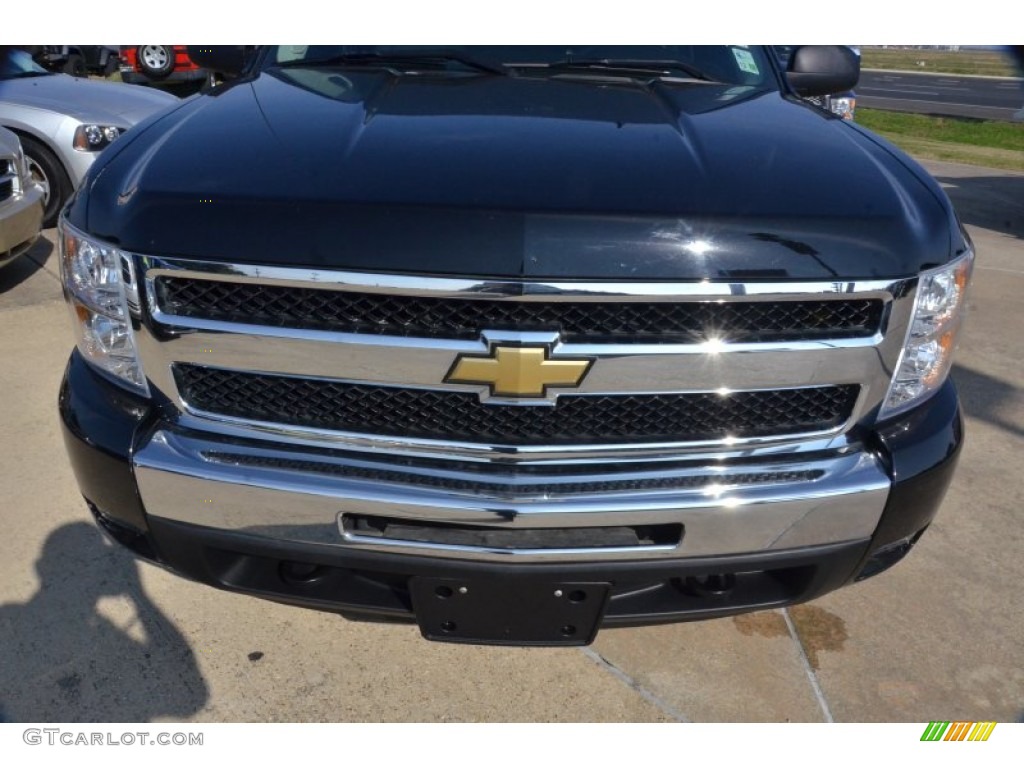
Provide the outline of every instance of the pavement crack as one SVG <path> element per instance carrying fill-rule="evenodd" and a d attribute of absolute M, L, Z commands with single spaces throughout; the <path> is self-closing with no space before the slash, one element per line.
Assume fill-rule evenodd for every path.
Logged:
<path fill-rule="evenodd" d="M 601 655 L 590 647 L 581 647 L 582 653 L 633 690 L 645 700 L 678 722 L 688 723 L 692 721 L 671 705 L 646 688 L 638 681 Z"/>
<path fill-rule="evenodd" d="M 819 681 L 810 661 L 803 643 L 789 613 L 788 608 L 782 608 L 781 612 L 791 637 L 796 645 L 801 662 L 813 692 L 826 722 L 835 723 L 831 709 L 820 685 Z"/>

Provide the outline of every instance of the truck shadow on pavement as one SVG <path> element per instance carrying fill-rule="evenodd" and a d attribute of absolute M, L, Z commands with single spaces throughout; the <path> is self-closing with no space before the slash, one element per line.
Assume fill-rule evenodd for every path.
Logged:
<path fill-rule="evenodd" d="M 142 588 L 136 563 L 131 555 L 106 541 L 98 529 L 88 522 L 74 522 L 54 530 L 47 539 L 35 566 L 40 582 L 39 590 L 28 602 L 0 605 L 0 721 L 41 722 L 145 722 L 155 719 L 183 719 L 201 710 L 208 698 L 208 687 L 200 672 L 193 653 L 183 636 L 149 599 Z"/>
<path fill-rule="evenodd" d="M 959 364 L 955 364 L 952 371 L 952 376 L 957 386 L 964 411 L 967 415 L 976 418 L 1001 429 L 1018 438 L 1024 438 L 1024 426 L 1012 421 L 1012 415 L 1021 413 L 1024 402 L 1024 394 L 1018 386 Z"/>
<path fill-rule="evenodd" d="M 28 252 L 22 255 L 6 266 L 0 269 L 0 294 L 7 292 L 25 281 L 38 271 L 43 268 L 55 250 L 53 244 L 44 237 L 40 237 Z"/>
<path fill-rule="evenodd" d="M 1024 239 L 1024 174 L 1011 176 L 971 177 L 936 177 L 946 192 L 963 223 L 999 232 Z"/>

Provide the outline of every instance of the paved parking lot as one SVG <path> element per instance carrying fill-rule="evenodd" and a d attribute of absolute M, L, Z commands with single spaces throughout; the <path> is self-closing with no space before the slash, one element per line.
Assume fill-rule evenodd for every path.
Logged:
<path fill-rule="evenodd" d="M 935 524 L 904 564 L 877 578 L 799 607 L 701 623 L 606 631 L 587 649 L 505 649 L 427 644 L 412 626 L 351 623 L 335 617 L 212 590 L 140 563 L 105 542 L 91 523 L 64 456 L 55 403 L 60 375 L 72 342 L 59 285 L 52 230 L 24 260 L 0 273 L 0 473 L 4 534 L 0 539 L 0 721 L 321 721 L 376 720 L 647 721 L 657 720 L 820 721 L 1020 720 L 1024 714 L 1024 536 L 1021 513 L 1024 478 L 1024 175 L 944 163 L 926 164 L 947 188 L 975 240 L 979 256 L 966 328 L 954 373 L 967 413 L 968 437 L 957 476 Z"/>

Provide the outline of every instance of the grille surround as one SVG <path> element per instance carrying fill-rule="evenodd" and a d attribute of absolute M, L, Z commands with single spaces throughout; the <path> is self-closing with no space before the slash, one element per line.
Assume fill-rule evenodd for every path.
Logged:
<path fill-rule="evenodd" d="M 404 295 L 167 276 L 159 276 L 154 282 L 155 299 L 163 312 L 171 316 L 260 326 L 421 338 L 477 339 L 483 330 L 534 331 L 557 332 L 565 342 L 666 343 L 700 343 L 713 339 L 734 343 L 746 343 L 870 337 L 880 330 L 885 304 L 876 298 L 853 297 L 764 300 L 615 301 L 527 300 Z"/>
<path fill-rule="evenodd" d="M 646 395 L 562 395 L 553 406 L 529 406 L 482 403 L 472 392 L 402 388 L 236 371 L 178 363 L 173 370 L 179 392 L 190 408 L 207 414 L 328 431 L 422 439 L 522 446 L 627 443 L 694 442 L 826 432 L 842 426 L 850 416 L 860 391 L 857 384 L 717 394 L 713 392 Z"/>

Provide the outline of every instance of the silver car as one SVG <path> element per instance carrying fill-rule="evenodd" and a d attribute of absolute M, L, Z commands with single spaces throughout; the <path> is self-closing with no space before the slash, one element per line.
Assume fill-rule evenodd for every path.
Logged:
<path fill-rule="evenodd" d="M 77 186 L 100 151 L 141 120 L 179 101 L 178 97 L 154 89 L 50 73 L 35 63 L 27 51 L 8 47 L 0 49 L 0 126 L 19 134 L 32 176 L 44 190 L 44 226 L 53 226 L 64 203 Z"/>
<path fill-rule="evenodd" d="M 17 135 L 0 127 L 0 268 L 30 249 L 39 236 L 43 214 L 43 189 L 33 182 L 29 174 L 28 165 Z"/>

